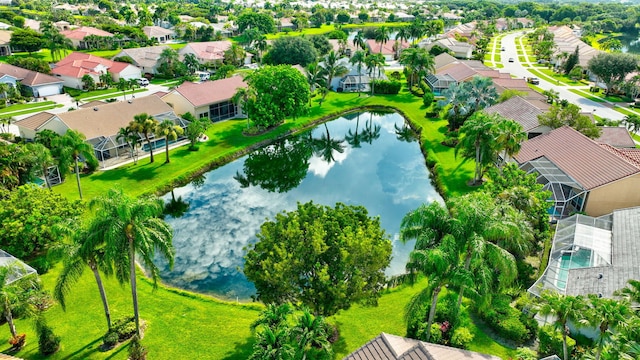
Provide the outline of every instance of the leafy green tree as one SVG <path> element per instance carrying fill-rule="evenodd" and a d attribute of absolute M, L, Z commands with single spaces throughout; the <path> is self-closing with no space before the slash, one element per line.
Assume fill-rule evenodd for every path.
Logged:
<path fill-rule="evenodd" d="M 429 73 L 435 71 L 435 62 L 434 57 L 423 48 L 412 47 L 404 50 L 400 56 L 400 63 L 405 66 L 405 69 L 410 88 L 412 88 L 415 82 L 419 83 L 421 79 Z"/>
<path fill-rule="evenodd" d="M 463 85 L 467 90 L 469 97 L 469 101 L 473 112 L 476 112 L 496 103 L 498 95 L 491 78 L 479 76 L 474 76 L 471 80 L 463 83 Z"/>
<path fill-rule="evenodd" d="M 34 180 L 41 165 L 38 161 L 37 155 L 31 152 L 28 147 L 20 144 L 9 144 L 4 142 L 0 142 L 0 187 L 8 190 L 12 190 L 17 187 L 28 183 Z"/>
<path fill-rule="evenodd" d="M 565 74 L 570 74 L 573 69 L 579 64 L 579 46 L 576 46 L 576 48 L 574 52 L 569 55 L 563 65 L 563 70 Z"/>
<path fill-rule="evenodd" d="M 45 41 L 42 35 L 34 30 L 30 29 L 17 29 L 11 34 L 11 38 L 10 42 L 13 49 L 26 51 L 30 54 L 38 51 L 45 46 Z"/>
<path fill-rule="evenodd" d="M 100 272 L 102 272 L 106 275 L 113 275 L 112 260 L 106 257 L 105 246 L 101 233 L 89 233 L 86 227 L 75 222 L 59 223 L 55 228 L 56 233 L 63 234 L 68 241 L 61 243 L 54 249 L 56 253 L 62 256 L 63 262 L 63 267 L 57 279 L 54 291 L 54 297 L 59 303 L 64 311 L 66 311 L 66 299 L 71 290 L 72 285 L 78 282 L 83 274 L 86 267 L 90 268 L 94 276 L 99 291 L 108 328 L 111 329 L 111 315 L 106 293 Z"/>
<path fill-rule="evenodd" d="M 380 75 L 380 71 L 384 68 L 385 62 L 384 55 L 380 54 L 369 54 L 365 59 L 365 63 L 367 67 L 370 76 L 375 75 L 376 69 L 378 73 L 378 78 Z M 374 93 L 374 83 L 372 80 L 371 85 L 371 95 L 375 94 Z"/>
<path fill-rule="evenodd" d="M 256 125 L 260 127 L 269 127 L 277 125 L 283 122 L 286 117 L 296 117 L 306 113 L 310 94 L 309 86 L 304 76 L 297 70 L 291 66 L 283 65 L 277 66 L 265 66 L 255 71 L 246 78 L 249 88 L 255 94 L 255 100 L 247 102 L 246 112 Z"/>
<path fill-rule="evenodd" d="M 247 104 L 251 101 L 255 101 L 255 94 L 249 88 L 241 87 L 236 90 L 236 92 L 231 100 L 235 105 L 241 109 L 246 109 Z M 247 130 L 250 124 L 250 119 L 247 115 Z M 246 112 L 246 110 L 242 112 Z"/>
<path fill-rule="evenodd" d="M 581 114 L 581 110 L 577 105 L 571 104 L 566 104 L 566 106 L 559 104 L 553 104 L 546 113 L 538 115 L 539 124 L 548 126 L 554 129 L 565 125 L 571 127 L 580 132 L 584 135 L 593 139 L 598 138 L 601 133 L 601 129 L 594 124 L 588 116 Z"/>
<path fill-rule="evenodd" d="M 141 113 L 134 116 L 134 120 L 129 123 L 130 128 L 143 136 L 147 142 L 150 154 L 150 163 L 154 163 L 153 147 L 149 136 L 153 133 L 158 126 L 159 122 L 151 116 L 145 113 Z"/>
<path fill-rule="evenodd" d="M 165 163 L 170 163 L 169 150 L 169 142 L 176 140 L 185 132 L 180 126 L 176 125 L 173 121 L 169 120 L 165 120 L 159 123 L 154 131 L 154 133 L 158 138 L 163 137 L 165 138 L 165 148 L 166 158 Z"/>
<path fill-rule="evenodd" d="M 563 341 L 563 360 L 570 360 L 567 345 L 567 338 L 570 333 L 568 323 L 571 322 L 577 325 L 581 325 L 582 316 L 583 312 L 587 310 L 587 306 L 585 300 L 580 296 L 564 296 L 556 292 L 548 291 L 543 291 L 539 299 L 539 314 L 544 316 L 549 315 L 555 317 L 554 326 L 556 330 L 561 332 Z"/>
<path fill-rule="evenodd" d="M 87 89 L 88 91 L 92 91 L 95 90 L 96 86 L 95 82 L 92 76 L 91 76 L 87 74 L 83 76 L 82 76 L 81 80 L 83 84 L 83 87 Z"/>
<path fill-rule="evenodd" d="M 240 183 L 242 187 L 254 186 L 258 186 L 270 192 L 276 192 L 281 193 L 286 192 L 297 187 L 306 176 L 309 168 L 309 160 L 313 153 L 312 145 L 306 137 L 300 136 L 288 137 L 287 140 L 280 140 L 270 146 L 264 147 L 249 154 L 244 163 L 242 174 L 238 172 L 234 178 Z"/>
<path fill-rule="evenodd" d="M 109 190 L 107 194 L 94 199 L 90 202 L 90 207 L 95 213 L 100 214 L 90 225 L 88 229 L 89 233 L 102 234 L 105 245 L 105 256 L 113 260 L 116 278 L 123 283 L 128 275 L 131 288 L 136 328 L 136 335 L 140 336 L 140 325 L 136 279 L 136 254 L 138 254 L 147 271 L 153 279 L 155 287 L 159 276 L 159 270 L 153 261 L 155 252 L 159 251 L 168 261 L 170 267 L 173 267 L 174 249 L 172 244 L 173 232 L 170 226 L 161 218 L 163 211 L 163 204 L 160 199 L 153 197 L 130 198 L 121 191 Z"/>
<path fill-rule="evenodd" d="M 184 63 L 180 62 L 178 52 L 173 49 L 169 48 L 163 50 L 160 55 L 157 65 L 158 73 L 162 76 L 166 78 L 174 78 L 182 76 L 187 73 L 187 69 Z"/>
<path fill-rule="evenodd" d="M 47 251 L 49 247 L 61 241 L 61 237 L 52 231 L 53 225 L 59 222 L 76 216 L 83 211 L 78 202 L 71 202 L 57 193 L 31 185 L 23 185 L 8 193 L 6 197 L 0 199 L 0 218 L 4 219 L 0 228 L 0 245 L 2 249 L 20 258 L 29 257 Z"/>
<path fill-rule="evenodd" d="M 240 46 L 236 44 L 232 44 L 230 48 L 224 52 L 224 63 L 230 65 L 238 67 L 244 65 L 245 53 L 244 49 Z"/>
<path fill-rule="evenodd" d="M 309 203 L 299 204 L 296 211 L 279 213 L 273 221 L 268 221 L 261 226 L 257 244 L 249 245 L 245 260 L 244 273 L 256 286 L 258 299 L 267 303 L 281 304 L 288 302 L 302 303 L 310 307 L 313 313 L 326 316 L 334 314 L 339 310 L 348 308 L 355 302 L 370 304 L 376 303 L 384 283 L 384 270 L 390 262 L 391 244 L 380 226 L 379 219 L 369 218 L 366 209 L 360 206 L 348 206 L 338 203 L 335 208 Z"/>
<path fill-rule="evenodd" d="M 80 175 L 79 162 L 81 157 L 85 159 L 85 163 L 91 168 L 97 167 L 97 160 L 94 151 L 93 146 L 86 142 L 86 137 L 79 132 L 71 129 L 69 129 L 59 140 L 55 146 L 59 148 L 60 160 L 60 171 L 67 173 L 69 168 L 68 164 L 73 162 L 80 199 L 82 199 L 82 192 L 80 184 Z"/>
<path fill-rule="evenodd" d="M 312 43 L 308 39 L 300 37 L 280 37 L 273 42 L 271 48 L 265 58 L 269 60 L 266 62 L 274 65 L 287 64 L 294 65 L 299 64 L 304 67 L 316 61 L 318 54 Z"/>
<path fill-rule="evenodd" d="M 495 126 L 501 120 L 497 114 L 487 114 L 482 112 L 478 112 L 468 119 L 460 129 L 461 138 L 455 149 L 456 156 L 461 150 L 464 157 L 474 159 L 475 163 L 475 173 L 473 181 L 474 186 L 482 183 L 484 171 L 487 165 L 493 163 L 494 157 L 494 149 L 496 146 L 496 137 Z"/>
<path fill-rule="evenodd" d="M 36 58 L 24 57 L 19 57 L 11 56 L 6 58 L 6 62 L 12 65 L 24 68 L 30 70 L 40 72 L 46 74 L 51 74 L 51 69 L 48 62 L 44 60 Z"/>
<path fill-rule="evenodd" d="M 184 55 L 183 63 L 185 66 L 187 70 L 189 75 L 193 75 L 194 73 L 200 69 L 200 64 L 197 59 L 195 55 L 191 53 L 189 53 Z"/>
<path fill-rule="evenodd" d="M 39 165 L 46 185 L 48 189 L 51 189 L 51 186 L 48 175 L 48 168 L 56 164 L 53 158 L 50 150 L 43 145 L 38 143 L 30 143 L 26 145 L 28 150 L 31 155 L 32 155 L 32 159 Z"/>
<path fill-rule="evenodd" d="M 624 300 L 601 298 L 595 295 L 589 295 L 589 300 L 590 306 L 587 312 L 586 321 L 589 325 L 598 329 L 597 348 L 595 356 L 595 360 L 600 360 L 603 349 L 607 344 L 612 342 L 614 334 L 612 330 L 626 326 L 627 320 L 633 313 L 629 302 Z"/>
<path fill-rule="evenodd" d="M 637 70 L 638 64 L 638 60 L 634 55 L 626 53 L 600 53 L 588 61 L 588 70 L 600 79 L 606 85 L 608 93 L 616 88 L 616 86 L 624 81 L 627 75 Z"/>
<path fill-rule="evenodd" d="M 471 108 L 469 102 L 470 96 L 467 88 L 460 84 L 451 84 L 448 88 L 442 91 L 442 96 L 445 98 L 437 103 L 442 107 L 446 107 L 445 112 L 448 122 L 450 131 L 457 130 L 471 113 Z"/>
<path fill-rule="evenodd" d="M 210 125 L 212 123 L 206 118 L 199 119 L 193 119 L 189 124 L 186 129 L 185 134 L 188 139 L 189 139 L 190 143 L 190 150 L 197 150 L 196 144 L 199 138 L 203 135 Z"/>
<path fill-rule="evenodd" d="M 247 9 L 241 13 L 236 20 L 236 23 L 238 27 L 238 31 L 242 33 L 249 28 L 255 28 L 259 30 L 263 34 L 275 33 L 276 29 L 274 18 L 270 14 L 263 12 L 257 12 Z"/>
<path fill-rule="evenodd" d="M 322 35 L 312 35 L 307 37 L 307 39 L 311 42 L 313 46 L 316 50 L 319 56 L 323 56 L 333 49 L 332 45 L 329 43 L 328 39 L 325 35 L 321 34 Z"/>

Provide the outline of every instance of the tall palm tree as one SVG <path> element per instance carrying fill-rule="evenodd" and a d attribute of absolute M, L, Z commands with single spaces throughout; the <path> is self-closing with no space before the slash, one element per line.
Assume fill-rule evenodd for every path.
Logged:
<path fill-rule="evenodd" d="M 400 41 L 401 45 L 404 41 L 407 41 L 411 36 L 410 30 L 409 26 L 402 26 L 398 31 L 396 35 L 395 39 Z M 401 56 L 399 50 L 396 56 L 397 57 Z"/>
<path fill-rule="evenodd" d="M 258 53 L 260 60 L 260 64 L 262 64 L 262 60 L 263 56 L 262 55 L 267 48 L 268 46 L 267 39 L 265 35 L 263 34 L 259 34 L 259 36 L 254 40 L 253 45 L 258 51 Z"/>
<path fill-rule="evenodd" d="M 98 233 L 89 233 L 86 227 L 74 225 L 73 223 L 58 225 L 54 230 L 65 236 L 69 240 L 55 248 L 53 252 L 62 254 L 63 258 L 63 268 L 58 277 L 53 293 L 54 297 L 60 304 L 63 310 L 66 311 L 66 297 L 71 290 L 71 286 L 80 279 L 86 267 L 90 268 L 94 276 L 100 294 L 107 323 L 108 329 L 111 329 L 111 315 L 106 293 L 100 273 L 101 270 L 105 275 L 111 275 L 113 271 L 110 259 L 106 259 L 102 234 Z"/>
<path fill-rule="evenodd" d="M 433 56 L 424 48 L 409 48 L 404 50 L 400 56 L 400 63 L 406 67 L 409 73 L 409 79 L 410 87 L 413 87 L 414 80 L 418 80 L 418 82 L 429 72 L 435 72 L 435 61 Z"/>
<path fill-rule="evenodd" d="M 49 190 L 51 190 L 51 186 L 48 175 L 48 171 L 49 167 L 55 164 L 53 157 L 50 150 L 42 144 L 38 143 L 28 143 L 27 146 L 34 159 L 41 167 L 44 180 L 46 185 Z"/>
<path fill-rule="evenodd" d="M 464 83 L 469 95 L 469 101 L 474 113 L 497 102 L 498 95 L 491 78 L 479 76 L 474 76 L 471 80 Z"/>
<path fill-rule="evenodd" d="M 413 40 L 411 41 L 415 44 L 425 33 L 425 27 L 423 22 L 419 20 L 414 21 L 410 26 L 409 24 L 409 32 L 410 36 Z"/>
<path fill-rule="evenodd" d="M 169 142 L 176 140 L 184 133 L 183 129 L 172 121 L 167 119 L 158 124 L 154 132 L 157 137 L 165 137 L 165 148 L 166 158 L 165 163 L 170 163 L 169 150 Z"/>
<path fill-rule="evenodd" d="M 385 57 L 381 54 L 369 54 L 365 59 L 365 63 L 367 67 L 368 73 L 370 77 L 375 77 L 376 69 L 380 74 L 380 69 L 384 67 L 385 63 Z M 371 90 L 371 94 L 374 95 L 374 86 L 375 88 L 374 82 L 375 78 L 370 80 Z M 379 74 L 378 77 L 379 79 Z"/>
<path fill-rule="evenodd" d="M 153 150 L 153 146 L 151 144 L 150 136 L 155 130 L 159 122 L 149 115 L 145 113 L 141 113 L 134 116 L 134 120 L 129 123 L 129 127 L 143 136 L 147 142 L 149 148 L 150 156 L 150 163 L 154 162 Z"/>
<path fill-rule="evenodd" d="M 332 80 L 336 76 L 341 76 L 347 74 L 348 70 L 345 66 L 340 64 L 338 54 L 332 49 L 324 58 L 322 65 L 325 74 L 327 78 L 326 87 L 328 89 L 330 89 Z M 326 93 L 324 93 L 322 99 L 323 101 L 326 96 Z"/>
<path fill-rule="evenodd" d="M 550 291 L 543 291 L 539 299 L 540 302 L 538 310 L 539 314 L 545 316 L 550 315 L 555 319 L 554 326 L 556 329 L 561 331 L 563 342 L 563 360 L 569 360 L 569 356 L 567 344 L 567 337 L 570 332 L 568 325 L 569 321 L 579 326 L 581 324 L 580 320 L 583 313 L 587 308 L 585 300 L 580 296 L 564 296 L 556 292 Z"/>
<path fill-rule="evenodd" d="M 456 156 L 461 149 L 467 158 L 472 154 L 475 161 L 475 174 L 473 182 L 475 185 L 482 183 L 483 170 L 486 165 L 491 159 L 492 149 L 495 148 L 496 139 L 494 136 L 496 123 L 495 116 L 479 112 L 468 119 L 460 129 L 461 138 L 456 146 L 455 151 Z"/>
<path fill-rule="evenodd" d="M 2 133 L 8 133 L 9 131 L 10 126 L 12 122 L 12 118 L 7 116 L 0 116 L 0 128 Z"/>
<path fill-rule="evenodd" d="M 390 37 L 389 29 L 385 26 L 380 26 L 382 27 L 378 28 L 375 34 L 375 41 L 381 44 L 380 45 L 379 53 L 382 53 L 382 48 L 384 44 L 385 44 L 389 41 Z"/>
<path fill-rule="evenodd" d="M 131 126 L 127 126 L 119 129 L 116 139 L 118 141 L 124 141 L 129 146 L 130 154 L 131 158 L 134 160 L 134 164 L 137 164 L 136 148 L 140 139 L 138 133 L 134 130 L 133 130 Z"/>
<path fill-rule="evenodd" d="M 116 83 L 116 87 L 118 90 L 123 92 L 123 100 L 126 100 L 126 90 L 128 89 L 129 85 L 128 81 L 126 79 L 120 78 L 118 82 Z"/>
<path fill-rule="evenodd" d="M 74 165 L 80 200 L 82 197 L 82 192 L 80 182 L 80 176 L 79 163 L 80 157 L 84 157 L 87 163 L 97 163 L 93 147 L 87 143 L 84 135 L 75 130 L 69 129 L 62 137 L 58 138 L 56 146 L 59 150 L 61 164 L 68 164 L 72 161 Z M 68 167 L 66 166 L 62 166 L 62 171 L 67 171 Z"/>
<path fill-rule="evenodd" d="M 311 92 L 313 92 L 316 90 L 316 86 L 324 87 L 326 83 L 324 69 L 316 63 L 310 63 L 307 67 L 307 80 L 309 84 Z M 311 98 L 310 103 L 311 105 Z"/>
<path fill-rule="evenodd" d="M 296 351 L 297 353 L 296 358 L 303 360 L 307 359 L 308 355 L 311 353 L 317 353 L 318 349 L 328 356 L 332 355 L 331 346 L 328 340 L 327 326 L 324 320 L 321 316 L 313 316 L 308 309 L 305 309 L 299 318 L 297 324 L 291 331 L 291 335 L 297 341 Z"/>
<path fill-rule="evenodd" d="M 357 32 L 353 40 L 353 43 L 357 50 L 359 48 L 363 50 L 365 49 L 365 44 L 364 46 L 365 38 L 363 33 L 361 29 L 360 31 Z"/>
<path fill-rule="evenodd" d="M 446 116 L 449 126 L 449 130 L 452 131 L 458 128 L 469 113 L 470 111 L 469 102 L 470 96 L 468 91 L 463 84 L 451 84 L 448 88 L 442 91 L 442 95 L 445 99 L 439 101 L 439 106 L 448 106 L 448 110 Z"/>
<path fill-rule="evenodd" d="M 512 157 L 519 152 L 522 142 L 527 139 L 527 135 L 524 131 L 522 125 L 515 121 L 502 118 L 497 121 L 496 128 L 497 135 L 496 142 L 497 148 L 498 150 L 503 149 L 502 164 L 506 163 L 507 159 Z"/>
<path fill-rule="evenodd" d="M 350 64 L 356 65 L 356 68 L 358 72 L 359 81 L 358 86 L 358 96 L 362 95 L 361 94 L 361 92 L 362 80 L 361 82 L 362 74 L 362 66 L 364 63 L 366 57 L 366 53 L 362 50 L 357 50 L 353 55 L 350 60 Z"/>
<path fill-rule="evenodd" d="M 247 115 L 247 130 L 250 126 L 250 118 L 248 112 L 247 106 L 249 102 L 255 97 L 253 89 L 240 87 L 236 91 L 231 99 L 234 104 L 241 109 L 243 109 L 243 113 Z"/>
<path fill-rule="evenodd" d="M 623 118 L 622 123 L 626 126 L 628 130 L 634 133 L 638 133 L 640 130 L 640 116 L 635 114 L 631 114 L 629 115 L 628 115 Z"/>
<path fill-rule="evenodd" d="M 631 307 L 629 301 L 623 300 L 600 298 L 595 295 L 589 295 L 590 308 L 587 314 L 587 322 L 590 326 L 595 327 L 599 330 L 599 335 L 597 341 L 597 348 L 595 360 L 600 360 L 603 348 L 607 343 L 611 342 L 613 333 L 611 329 L 619 327 L 625 323 L 628 318 L 632 313 Z"/>
<path fill-rule="evenodd" d="M 24 271 L 15 263 L 0 267 L 0 309 L 4 315 L 7 322 L 13 339 L 18 337 L 13 316 L 13 313 L 19 308 L 25 312 L 30 312 L 29 304 L 23 300 L 25 292 L 37 288 L 38 284 L 37 275 L 33 274 L 25 276 L 16 280 L 16 273 L 20 274 Z"/>
<path fill-rule="evenodd" d="M 173 267 L 174 255 L 174 249 L 172 244 L 173 232 L 170 226 L 161 218 L 163 210 L 163 204 L 160 199 L 153 197 L 132 198 L 127 196 L 120 190 L 111 189 L 106 195 L 93 199 L 90 203 L 90 208 L 100 215 L 91 224 L 89 228 L 90 233 L 102 234 L 105 245 L 105 256 L 114 261 L 115 273 L 119 281 L 124 281 L 128 275 L 131 288 L 136 330 L 136 334 L 141 337 L 137 294 L 136 271 L 136 254 L 139 254 L 141 259 L 152 278 L 156 287 L 159 276 L 159 270 L 153 261 L 155 252 L 159 251 L 168 261 L 169 267 Z"/>

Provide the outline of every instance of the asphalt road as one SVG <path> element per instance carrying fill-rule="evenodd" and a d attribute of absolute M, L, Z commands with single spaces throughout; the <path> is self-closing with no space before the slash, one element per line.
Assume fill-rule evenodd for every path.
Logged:
<path fill-rule="evenodd" d="M 591 112 L 600 117 L 607 118 L 613 120 L 622 120 L 625 115 L 610 108 L 611 104 L 596 102 L 569 91 L 570 86 L 559 86 L 540 78 L 540 84 L 538 86 L 544 90 L 552 89 L 558 92 L 560 99 L 565 99 L 574 104 L 580 106 L 584 112 Z M 505 51 L 501 51 L 501 61 L 504 66 L 501 70 L 509 73 L 519 78 L 534 77 L 538 77 L 528 71 L 519 60 L 516 48 L 516 42 L 518 37 L 523 34 L 520 32 L 505 35 L 502 40 L 502 44 L 498 44 L 497 49 L 499 52 L 501 47 L 505 47 Z M 508 58 L 513 58 L 515 62 L 509 63 Z"/>

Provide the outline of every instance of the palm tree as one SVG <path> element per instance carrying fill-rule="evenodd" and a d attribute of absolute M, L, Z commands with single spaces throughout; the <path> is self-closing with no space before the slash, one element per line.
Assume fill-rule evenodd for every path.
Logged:
<path fill-rule="evenodd" d="M 129 85 L 128 81 L 122 78 L 121 77 L 117 83 L 116 82 L 116 87 L 118 90 L 123 92 L 123 100 L 126 100 L 126 90 L 128 89 Z"/>
<path fill-rule="evenodd" d="M 80 199 L 82 199 L 82 192 L 80 182 L 80 176 L 79 163 L 80 157 L 84 157 L 86 163 L 97 163 L 93 147 L 87 143 L 84 135 L 75 130 L 69 129 L 63 136 L 58 139 L 56 147 L 59 147 L 60 159 L 61 164 L 67 164 L 73 160 L 79 194 Z M 68 167 L 62 165 L 63 171 L 67 171 Z"/>
<path fill-rule="evenodd" d="M 474 113 L 475 112 L 491 105 L 495 104 L 498 98 L 498 95 L 491 78 L 479 76 L 474 76 L 471 80 L 464 83 L 469 95 L 469 101 Z"/>
<path fill-rule="evenodd" d="M 265 50 L 266 50 L 268 46 L 267 39 L 265 35 L 261 33 L 254 41 L 254 45 L 253 46 L 258 50 L 258 54 L 260 59 L 260 64 L 262 64 L 262 55 Z"/>
<path fill-rule="evenodd" d="M 362 31 L 363 30 L 361 30 L 357 32 L 353 40 L 353 43 L 357 50 L 359 48 L 363 50 L 365 49 L 365 44 L 364 46 L 365 40 L 364 35 Z"/>
<path fill-rule="evenodd" d="M 27 275 L 16 280 L 16 275 L 20 276 L 23 271 L 16 263 L 0 267 L 0 308 L 4 314 L 10 330 L 13 339 L 18 338 L 13 316 L 13 312 L 20 307 L 26 312 L 30 311 L 28 302 L 20 301 L 24 296 L 25 292 L 29 291 L 38 287 L 38 283 L 37 275 Z"/>
<path fill-rule="evenodd" d="M 285 327 L 274 329 L 267 327 L 265 327 L 256 334 L 256 340 L 253 347 L 253 351 L 249 359 L 250 360 L 281 359 L 288 359 L 293 358 L 295 354 L 295 349 L 288 343 L 290 336 L 289 329 Z"/>
<path fill-rule="evenodd" d="M 569 360 L 569 355 L 567 345 L 567 337 L 570 332 L 568 325 L 570 321 L 579 326 L 579 321 L 582 313 L 586 310 L 586 304 L 584 300 L 581 296 L 564 296 L 556 292 L 550 291 L 543 291 L 539 299 L 541 303 L 538 310 L 539 314 L 545 316 L 550 315 L 555 319 L 554 323 L 554 327 L 562 332 L 563 346 L 563 360 Z"/>
<path fill-rule="evenodd" d="M 639 304 L 640 302 L 640 280 L 629 279 L 628 282 L 628 286 L 623 288 L 613 293 L 617 296 L 621 297 L 629 302 Z"/>
<path fill-rule="evenodd" d="M 2 133 L 8 133 L 9 131 L 9 129 L 13 119 L 10 117 L 4 116 L 0 116 L 0 129 L 2 129 Z"/>
<path fill-rule="evenodd" d="M 10 104 L 10 100 L 8 96 L 8 93 L 11 88 L 11 85 L 7 83 L 0 83 L 0 93 L 2 93 L 5 100 L 5 102 L 7 106 Z"/>
<path fill-rule="evenodd" d="M 41 166 L 42 170 L 43 177 L 46 185 L 49 190 L 51 190 L 51 185 L 48 176 L 48 171 L 49 167 L 55 164 L 54 160 L 49 149 L 42 144 L 38 143 L 28 143 L 27 146 L 30 153 L 34 156 L 34 160 Z"/>
<path fill-rule="evenodd" d="M 265 310 L 260 313 L 258 318 L 250 326 L 251 330 L 255 330 L 258 326 L 263 326 L 274 329 L 286 324 L 287 316 L 293 313 L 293 308 L 287 303 L 285 303 L 280 305 L 268 304 Z"/>
<path fill-rule="evenodd" d="M 100 74 L 99 77 L 100 82 L 106 87 L 108 87 L 111 85 L 112 81 L 112 77 L 109 71 L 107 71 L 105 72 Z"/>
<path fill-rule="evenodd" d="M 599 335 L 597 341 L 597 348 L 595 360 L 600 360 L 603 348 L 605 344 L 611 341 L 613 333 L 611 329 L 619 327 L 624 324 L 632 312 L 629 302 L 624 300 L 601 298 L 595 295 L 589 295 L 590 304 L 590 308 L 587 314 L 587 322 L 590 326 L 595 327 L 599 330 Z"/>
<path fill-rule="evenodd" d="M 139 140 L 139 136 L 137 132 L 133 130 L 131 126 L 127 126 L 119 129 L 116 139 L 118 141 L 124 141 L 129 146 L 131 158 L 134 160 L 134 164 L 137 164 L 136 148 Z"/>
<path fill-rule="evenodd" d="M 358 72 L 359 81 L 358 86 L 358 96 L 362 95 L 361 94 L 361 89 L 362 83 L 361 79 L 362 75 L 362 66 L 364 62 L 366 57 L 366 53 L 362 50 L 357 50 L 353 55 L 350 60 L 350 64 L 356 65 L 356 68 Z"/>
<path fill-rule="evenodd" d="M 53 252 L 62 254 L 63 258 L 63 268 L 58 277 L 54 290 L 54 297 L 60 304 L 63 310 L 66 311 L 66 295 L 70 292 L 72 284 L 76 283 L 81 277 L 84 271 L 85 267 L 89 267 L 93 273 L 101 298 L 108 328 L 111 329 L 111 316 L 108 301 L 100 273 L 100 271 L 107 275 L 111 275 L 113 271 L 110 260 L 105 257 L 104 243 L 102 234 L 98 233 L 89 233 L 85 227 L 75 226 L 72 223 L 58 225 L 55 230 L 66 237 L 68 241 L 55 248 Z"/>
<path fill-rule="evenodd" d="M 419 80 L 429 72 L 435 72 L 435 62 L 434 57 L 423 48 L 408 48 L 402 52 L 399 62 L 406 67 L 409 73 L 409 83 L 411 88 L 413 87 L 414 79 Z"/>
<path fill-rule="evenodd" d="M 89 233 L 102 234 L 105 245 L 105 256 L 114 262 L 116 276 L 122 283 L 128 274 L 131 288 L 136 329 L 136 335 L 141 338 L 136 279 L 136 254 L 140 255 L 147 271 L 151 276 L 156 287 L 159 276 L 159 270 L 153 261 L 155 252 L 159 251 L 168 261 L 170 269 L 173 265 L 174 257 L 174 249 L 172 244 L 173 232 L 170 226 L 161 218 L 163 210 L 163 204 L 160 199 L 153 197 L 132 198 L 127 196 L 120 190 L 111 189 L 106 195 L 93 199 L 90 203 L 90 209 L 101 215 L 89 226 Z"/>
<path fill-rule="evenodd" d="M 183 129 L 172 121 L 167 119 L 158 124 L 154 132 L 157 137 L 165 137 L 165 148 L 166 158 L 165 163 L 170 163 L 169 150 L 169 142 L 176 140 L 184 133 Z"/>
<path fill-rule="evenodd" d="M 523 130 L 522 125 L 515 121 L 509 119 L 499 118 L 496 125 L 497 136 L 496 140 L 497 150 L 503 149 L 502 164 L 506 163 L 507 159 L 512 157 L 519 152 L 522 142 L 527 139 L 527 134 Z"/>
<path fill-rule="evenodd" d="M 463 84 L 451 84 L 448 88 L 442 91 L 442 96 L 446 99 L 438 101 L 440 106 L 449 106 L 446 116 L 449 124 L 449 130 L 452 131 L 456 129 L 463 121 L 470 112 L 469 105 L 470 96 L 467 90 Z"/>
<path fill-rule="evenodd" d="M 316 90 L 316 86 L 324 87 L 326 83 L 325 75 L 324 73 L 324 69 L 316 63 L 310 63 L 307 67 L 307 80 L 310 86 L 311 93 Z M 310 99 L 310 105 L 311 103 L 311 97 Z"/>
<path fill-rule="evenodd" d="M 135 115 L 133 121 L 129 123 L 129 127 L 133 130 L 143 135 L 148 144 L 150 155 L 150 163 L 154 162 L 153 152 L 153 148 L 149 136 L 154 132 L 159 122 L 149 115 L 145 113 L 140 113 L 142 114 Z"/>
<path fill-rule="evenodd" d="M 622 123 L 626 126 L 628 130 L 634 133 L 638 133 L 640 130 L 640 116 L 635 114 L 631 114 L 629 115 L 628 115 L 623 118 Z"/>
<path fill-rule="evenodd" d="M 343 144 L 344 140 L 331 138 L 326 122 L 324 125 L 326 132 L 322 134 L 321 139 L 313 139 L 313 144 L 314 152 L 324 160 L 329 163 L 335 161 L 334 155 L 334 151 L 340 153 L 344 153 L 344 146 Z"/>
<path fill-rule="evenodd" d="M 456 157 L 460 149 L 462 149 L 466 157 L 471 157 L 470 154 L 474 153 L 473 157 L 475 161 L 475 174 L 473 184 L 477 185 L 482 183 L 483 170 L 486 163 L 490 162 L 492 150 L 495 146 L 496 140 L 494 136 L 494 129 L 497 122 L 495 116 L 479 112 L 468 119 L 460 129 L 460 134 L 463 135 L 456 146 L 455 151 Z"/>
<path fill-rule="evenodd" d="M 379 53 L 382 53 L 382 49 L 383 45 L 387 43 L 389 41 L 390 37 L 389 31 L 387 27 L 386 26 L 382 26 L 376 31 L 375 36 L 375 41 L 381 44 L 380 45 Z"/>
<path fill-rule="evenodd" d="M 200 69 L 200 64 L 197 59 L 195 55 L 196 54 L 189 53 L 184 56 L 183 62 L 186 67 L 188 71 L 189 75 L 193 75 L 194 73 Z"/>
<path fill-rule="evenodd" d="M 367 67 L 370 78 L 375 75 L 377 69 L 379 74 L 381 68 L 383 68 L 385 64 L 385 57 L 381 54 L 369 54 L 365 59 L 365 63 Z M 370 79 L 371 89 L 371 94 L 374 95 L 374 87 L 375 87 L 374 83 L 375 79 Z"/>
<path fill-rule="evenodd" d="M 241 109 L 245 109 L 243 111 L 247 116 L 247 130 L 250 126 L 250 120 L 247 109 L 248 110 L 246 105 L 248 104 L 250 100 L 254 98 L 254 91 L 249 88 L 240 87 L 236 91 L 231 100 L 235 105 Z"/>
<path fill-rule="evenodd" d="M 408 40 L 411 36 L 410 30 L 408 26 L 402 26 L 398 31 L 395 38 L 396 40 L 400 41 L 400 46 L 397 47 L 396 59 L 400 57 L 400 51 L 402 47 L 402 43 Z"/>
<path fill-rule="evenodd" d="M 325 354 L 330 357 L 331 353 L 331 345 L 328 340 L 327 326 L 324 320 L 321 316 L 313 316 L 307 308 L 299 318 L 298 323 L 291 331 L 292 337 L 297 340 L 296 349 L 297 353 L 296 358 L 305 360 L 311 351 L 317 353 L 319 348 Z"/>
<path fill-rule="evenodd" d="M 324 73 L 327 77 L 326 88 L 329 89 L 331 88 L 331 84 L 333 77 L 337 76 L 341 76 L 347 73 L 348 69 L 343 65 L 339 64 L 339 58 L 337 54 L 334 50 L 331 50 L 324 58 L 322 65 Z M 321 99 L 324 100 L 326 92 Z"/>

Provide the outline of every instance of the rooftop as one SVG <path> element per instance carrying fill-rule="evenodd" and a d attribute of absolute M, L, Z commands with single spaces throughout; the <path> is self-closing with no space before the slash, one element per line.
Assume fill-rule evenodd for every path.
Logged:
<path fill-rule="evenodd" d="M 538 116 L 545 112 L 531 103 L 519 96 L 515 96 L 501 103 L 496 104 L 483 110 L 490 114 L 496 113 L 504 117 L 515 121 L 522 125 L 525 132 L 528 132 L 540 126 L 538 119 Z"/>
<path fill-rule="evenodd" d="M 228 100 L 233 96 L 238 88 L 245 87 L 247 86 L 244 80 L 241 76 L 233 76 L 229 78 L 219 80 L 202 82 L 200 83 L 186 82 L 181 85 L 176 87 L 174 91 L 180 94 L 186 99 L 195 107 L 202 106 Z"/>

